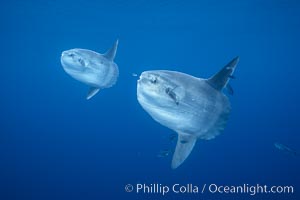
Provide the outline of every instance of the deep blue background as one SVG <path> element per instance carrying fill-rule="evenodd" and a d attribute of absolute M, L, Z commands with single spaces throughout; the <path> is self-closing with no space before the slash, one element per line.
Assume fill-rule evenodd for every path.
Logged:
<path fill-rule="evenodd" d="M 0 53 L 1 57 L 0 84 L 1 89 L 0 110 L 0 199 L 111 199 L 115 198 L 130 199 L 159 199 L 161 195 L 138 195 L 124 192 L 124 186 L 128 183 L 158 183 L 171 185 L 175 183 L 200 185 L 214 183 L 226 185 L 254 184 L 283 185 L 294 185 L 295 194 L 258 195 L 254 197 L 247 195 L 223 195 L 199 194 L 169 195 L 164 198 L 200 199 L 299 199 L 299 176 L 300 162 L 299 158 L 274 149 L 273 143 L 278 141 L 300 150 L 300 128 L 299 124 L 300 102 L 299 76 L 300 70 L 300 4 L 298 0 L 242 1 L 197 1 L 161 0 L 149 1 L 143 0 L 113 1 L 79 0 L 27 1 L 1 0 L 0 5 Z M 132 74 L 152 69 L 162 69 L 177 70 L 200 77 L 209 77 L 237 55 L 241 58 L 235 73 L 236 79 L 231 82 L 236 94 L 230 98 L 233 107 L 229 122 L 224 132 L 214 140 L 198 142 L 191 155 L 177 171 L 170 168 L 171 157 L 159 160 L 156 153 L 168 146 L 168 135 L 173 132 L 153 121 L 147 113 L 143 111 L 136 99 L 136 79 Z M 85 100 L 87 86 L 74 80 L 65 73 L 60 64 L 60 55 L 63 50 L 74 48 L 85 48 L 104 53 L 119 37 L 119 46 L 115 62 L 119 65 L 120 77 L 114 87 L 102 91 L 89 101 Z"/>

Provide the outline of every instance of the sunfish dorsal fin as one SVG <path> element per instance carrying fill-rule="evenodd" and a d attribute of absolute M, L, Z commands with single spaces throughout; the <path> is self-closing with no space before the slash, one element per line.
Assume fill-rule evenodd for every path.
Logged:
<path fill-rule="evenodd" d="M 197 138 L 191 135 L 186 134 L 178 133 L 178 138 L 176 148 L 173 157 L 171 166 L 173 170 L 174 169 L 175 169 L 182 164 L 189 155 L 191 152 L 194 146 L 197 139 Z"/>
<path fill-rule="evenodd" d="M 208 83 L 217 90 L 222 90 L 227 84 L 229 80 L 229 78 L 233 77 L 232 75 L 239 60 L 239 57 L 236 57 L 224 67 L 217 73 L 208 79 L 207 80 Z"/>
<path fill-rule="evenodd" d="M 104 54 L 102 55 L 108 59 L 108 60 L 113 61 L 115 57 L 118 45 L 118 40 L 116 40 L 116 41 L 112 47 Z"/>
<path fill-rule="evenodd" d="M 100 88 L 92 87 L 91 87 L 88 92 L 86 99 L 88 100 L 93 97 L 93 96 L 99 92 Z"/>

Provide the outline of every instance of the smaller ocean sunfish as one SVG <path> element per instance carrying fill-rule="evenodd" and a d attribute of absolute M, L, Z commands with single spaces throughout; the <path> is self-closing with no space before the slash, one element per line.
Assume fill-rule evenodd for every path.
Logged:
<path fill-rule="evenodd" d="M 62 52 L 61 59 L 61 63 L 66 73 L 75 79 L 88 85 L 90 89 L 87 95 L 87 99 L 92 98 L 99 90 L 104 88 L 108 88 L 112 86 L 116 83 L 119 73 L 118 67 L 114 60 L 116 54 L 118 43 L 118 39 L 114 44 L 112 48 L 108 50 L 105 54 L 100 54 L 96 52 L 90 50 L 77 48 L 65 51 Z"/>

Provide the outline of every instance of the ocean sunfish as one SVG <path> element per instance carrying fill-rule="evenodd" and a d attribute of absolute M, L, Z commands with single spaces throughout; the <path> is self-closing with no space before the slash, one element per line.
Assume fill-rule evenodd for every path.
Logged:
<path fill-rule="evenodd" d="M 90 87 L 89 91 L 87 95 L 87 99 L 92 98 L 99 90 L 104 88 L 108 88 L 112 86 L 116 83 L 119 73 L 118 67 L 114 60 L 116 54 L 118 43 L 118 39 L 114 44 L 112 48 L 108 50 L 105 54 L 101 54 L 90 50 L 77 48 L 65 51 L 62 52 L 61 59 L 61 63 L 66 73 L 75 79 L 86 84 Z"/>
<path fill-rule="evenodd" d="M 178 137 L 175 151 L 173 155 L 171 167 L 174 169 L 181 165 L 190 154 L 194 146 L 197 139 L 209 140 L 214 138 L 224 129 L 230 113 L 231 108 L 229 100 L 223 93 L 224 89 L 232 76 L 239 59 L 240 58 L 236 57 L 217 73 L 210 78 L 206 79 L 199 78 L 186 74 L 180 72 L 163 70 L 146 71 L 141 74 L 137 84 L 137 99 L 145 111 L 149 113 L 152 118 L 159 123 L 173 130 L 178 133 Z"/>
<path fill-rule="evenodd" d="M 274 145 L 276 148 L 280 150 L 296 156 L 297 155 L 299 154 L 293 149 L 283 144 L 276 142 L 275 141 Z"/>

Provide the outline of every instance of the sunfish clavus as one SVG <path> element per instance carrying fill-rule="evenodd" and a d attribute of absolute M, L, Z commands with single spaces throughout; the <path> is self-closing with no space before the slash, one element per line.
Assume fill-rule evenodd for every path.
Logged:
<path fill-rule="evenodd" d="M 119 73 L 118 67 L 114 60 L 116 54 L 118 43 L 118 39 L 114 44 L 112 48 L 108 50 L 105 54 L 100 54 L 96 52 L 90 50 L 77 48 L 65 51 L 62 52 L 61 59 L 61 63 L 66 73 L 75 79 L 86 84 L 90 87 L 89 91 L 87 95 L 87 99 L 89 99 L 95 95 L 99 90 L 104 88 L 108 88 L 112 86 L 116 83 Z"/>
<path fill-rule="evenodd" d="M 147 111 L 154 120 L 178 133 L 178 138 L 176 148 L 172 160 L 172 168 L 174 169 L 181 165 L 190 154 L 194 146 L 197 139 L 209 140 L 214 138 L 225 128 L 231 108 L 229 100 L 223 93 L 223 89 L 227 86 L 229 79 L 233 77 L 233 73 L 238 62 L 238 56 L 229 63 L 217 73 L 210 78 L 206 79 L 199 78 L 186 74 L 180 72 L 163 70 L 146 71 L 141 74 L 137 84 L 137 99 L 146 112 Z"/>

